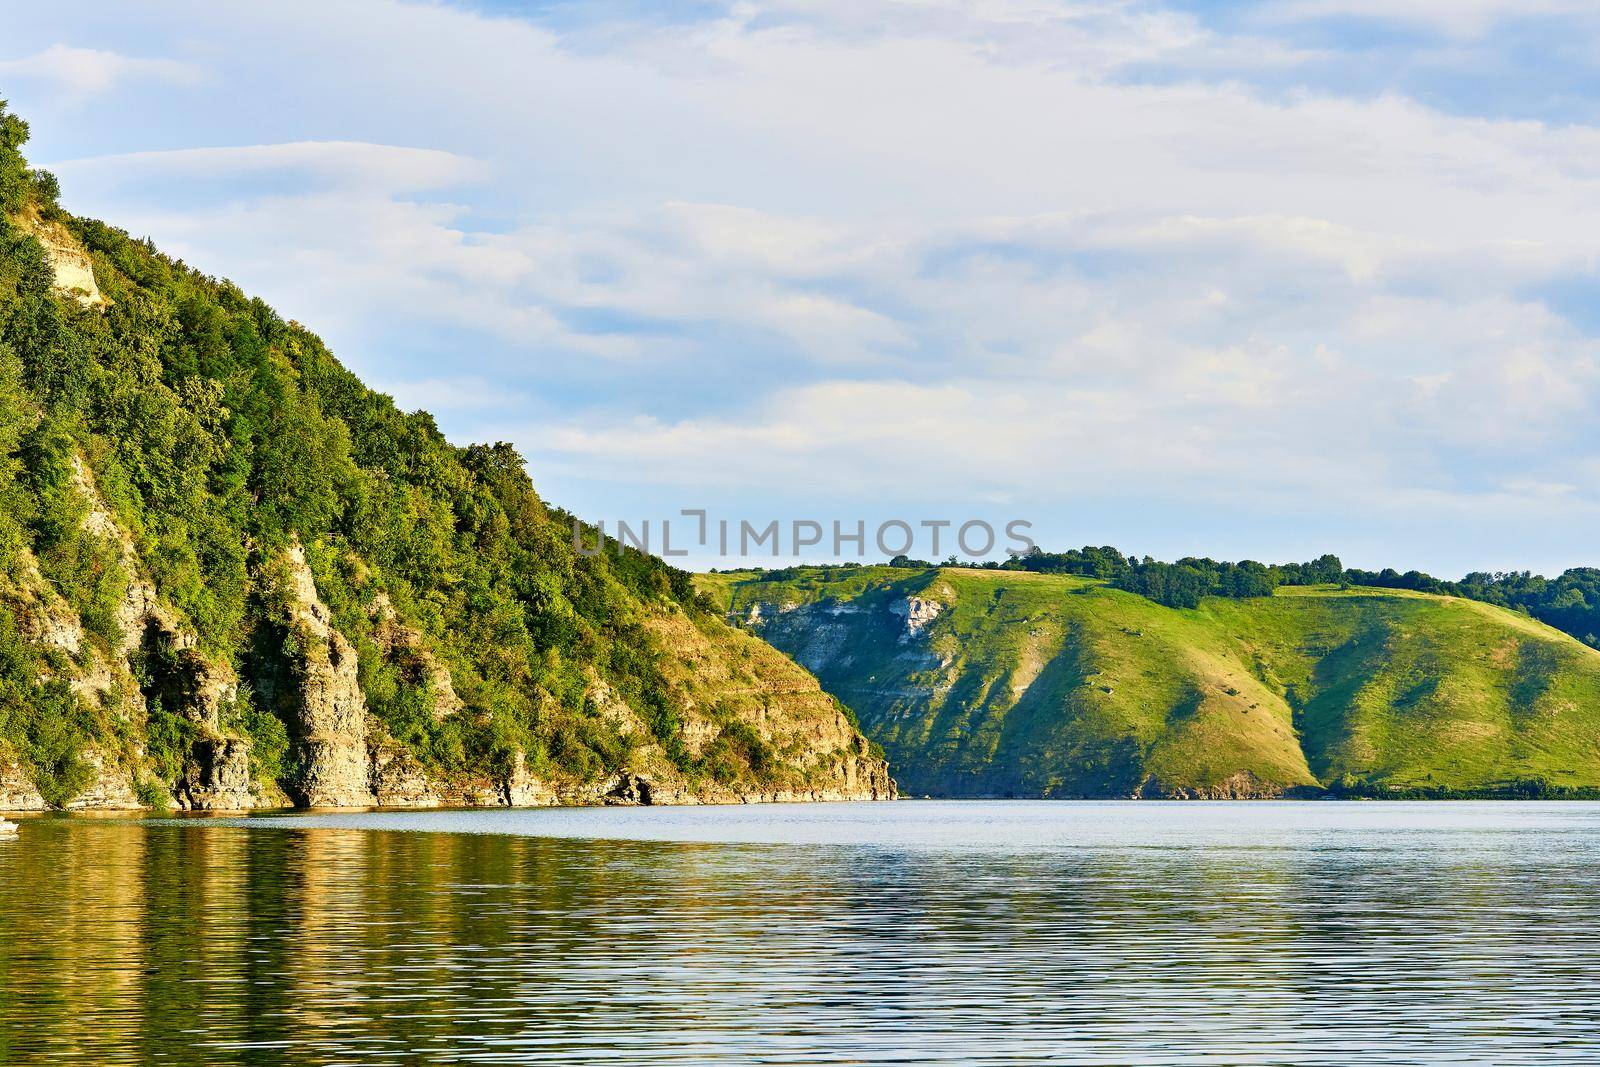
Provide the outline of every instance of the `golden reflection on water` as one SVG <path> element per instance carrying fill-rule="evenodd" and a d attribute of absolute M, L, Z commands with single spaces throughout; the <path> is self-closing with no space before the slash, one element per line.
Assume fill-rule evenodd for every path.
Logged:
<path fill-rule="evenodd" d="M 1431 1058 L 1545 1062 L 1600 1052 L 1600 998 L 1589 984 L 1600 958 L 1600 827 L 1589 837 L 1494 838 L 1448 849 L 1372 839 L 1359 848 L 1116 848 L 963 852 L 845 846 L 634 843 L 473 834 L 161 824 L 54 818 L 27 821 L 18 840 L 0 845 L 0 1062 L 212 1063 L 604 1060 L 608 1062 L 1420 1062 Z"/>

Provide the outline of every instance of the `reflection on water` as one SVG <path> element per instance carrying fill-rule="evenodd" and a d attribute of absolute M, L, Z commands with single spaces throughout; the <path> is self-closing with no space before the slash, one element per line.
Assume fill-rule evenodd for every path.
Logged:
<path fill-rule="evenodd" d="M 1600 1055 L 1600 805 L 1145 805 L 971 803 L 740 809 L 407 815 L 147 824 L 76 819 L 35 819 L 0 849 L 0 1062 L 330 1063 L 603 1061 L 618 1063 L 1092 1062 L 1546 1062 Z M 688 841 L 637 841 L 529 835 L 585 831 L 622 837 L 673 832 Z M 405 832 L 371 824 L 517 832 Z"/>

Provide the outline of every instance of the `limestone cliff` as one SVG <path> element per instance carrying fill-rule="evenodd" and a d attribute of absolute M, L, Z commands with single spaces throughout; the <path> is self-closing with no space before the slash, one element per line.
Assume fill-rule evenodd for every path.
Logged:
<path fill-rule="evenodd" d="M 370 805 L 375 802 L 367 756 L 367 717 L 365 699 L 359 686 L 356 653 L 346 638 L 333 627 L 329 610 L 320 597 L 302 548 L 296 544 L 285 553 L 288 610 L 287 627 L 294 641 L 298 687 L 293 734 L 298 751 L 297 800 L 312 807 L 341 807 Z"/>
<path fill-rule="evenodd" d="M 0 812 L 23 812 L 44 811 L 47 806 L 37 787 L 27 772 L 14 757 L 0 758 Z"/>
<path fill-rule="evenodd" d="M 813 675 L 759 639 L 741 633 L 719 641 L 679 609 L 658 613 L 649 624 L 673 653 L 671 672 L 684 691 L 685 743 L 695 757 L 753 736 L 760 752 L 775 756 L 770 772 L 756 792 L 761 800 L 799 800 L 892 799 L 897 794 L 882 753 L 874 750 L 836 699 L 823 692 Z M 687 799 L 735 799 L 736 790 L 711 784 L 694 787 L 663 773 L 655 792 Z"/>
<path fill-rule="evenodd" d="M 168 807 L 208 812 L 283 805 L 416 806 L 884 798 L 894 792 L 882 759 L 805 672 L 726 624 L 696 596 L 690 576 L 634 549 L 586 555 L 574 545 L 576 520 L 541 499 L 522 459 L 509 444 L 454 444 L 425 412 L 405 412 L 350 374 L 315 334 L 229 283 L 188 267 L 108 224 L 73 217 L 57 203 L 56 183 L 28 169 L 15 144 L 25 127 L 0 107 L 9 140 L 0 155 L 0 809 Z"/>
<path fill-rule="evenodd" d="M 456 692 L 450 670 L 437 659 L 422 632 L 401 620 L 387 595 L 379 591 L 374 598 L 369 612 L 375 621 L 374 636 L 382 656 L 397 661 L 426 684 L 431 700 L 432 713 L 436 719 L 444 719 L 463 710 L 463 703 Z"/>
<path fill-rule="evenodd" d="M 96 283 L 92 261 L 76 237 L 60 222 L 44 218 L 36 209 L 21 213 L 19 220 L 23 226 L 40 244 L 52 272 L 54 291 L 87 308 L 99 308 L 107 302 Z"/>
<path fill-rule="evenodd" d="M 544 806 L 562 804 L 683 804 L 892 799 L 897 793 L 881 753 L 874 752 L 836 700 L 822 692 L 814 678 L 765 643 L 665 604 L 651 610 L 645 626 L 667 653 L 666 678 L 679 700 L 683 749 L 691 760 L 714 764 L 710 773 L 687 774 L 667 753 L 640 715 L 612 686 L 595 676 L 584 697 L 584 711 L 630 743 L 624 767 L 594 777 L 553 769 L 535 774 L 520 749 L 498 773 L 450 774 L 428 769 L 369 712 L 361 685 L 358 650 L 336 625 L 302 546 L 295 542 L 262 567 L 262 580 L 277 605 L 282 673 L 253 676 L 258 699 L 285 712 L 292 747 L 292 776 L 285 782 L 260 782 L 252 771 L 249 740 L 229 731 L 223 715 L 240 697 L 240 680 L 232 664 L 202 652 L 196 636 L 145 575 L 133 537 L 112 513 L 83 457 L 73 456 L 69 482 L 82 503 L 81 530 L 106 548 L 122 576 L 114 607 L 115 641 L 97 644 L 24 547 L 0 594 L 30 641 L 60 654 L 56 669 L 76 696 L 131 727 L 147 717 L 146 700 L 177 711 L 194 729 L 181 773 L 172 781 L 153 783 L 154 770 L 134 751 L 91 749 L 81 759 L 86 778 L 64 805 L 71 810 L 130 810 L 150 806 L 138 783 L 158 784 L 153 800 L 193 811 L 235 811 L 290 802 L 311 807 Z M 425 687 L 435 721 L 473 715 L 424 633 L 403 619 L 381 590 L 367 606 L 376 656 L 400 665 Z M 18 758 L 0 753 L 0 811 L 42 811 L 48 806 Z"/>
<path fill-rule="evenodd" d="M 251 788 L 246 741 L 223 733 L 220 710 L 237 696 L 237 680 L 231 667 L 201 654 L 195 635 L 161 599 L 143 572 L 131 535 L 113 517 L 81 456 L 71 458 L 70 485 L 82 502 L 82 532 L 106 547 L 122 583 L 112 613 L 116 639 L 99 643 L 86 633 L 80 617 L 44 577 L 33 554 L 25 547 L 18 551 L 10 579 L 0 584 L 0 601 L 8 605 L 26 638 L 58 654 L 47 672 L 62 679 L 78 699 L 123 729 L 138 729 L 147 717 L 144 697 L 164 699 L 193 725 L 186 772 L 180 781 L 165 784 L 176 807 L 197 810 L 238 810 L 257 806 L 261 796 Z M 149 772 L 136 752 L 105 744 L 85 751 L 78 763 L 85 780 L 65 806 L 77 810 L 131 810 L 143 807 L 136 785 Z M 0 811 L 43 807 L 37 791 L 14 759 L 0 767 Z"/>
<path fill-rule="evenodd" d="M 234 668 L 200 652 L 197 640 L 142 574 L 133 540 L 108 509 L 85 463 L 73 460 L 73 483 L 85 502 L 84 530 L 108 545 L 127 576 L 114 610 L 119 638 L 108 648 L 98 646 L 27 555 L 5 592 L 32 640 L 63 653 L 62 673 L 74 692 L 131 726 L 147 715 L 140 696 L 178 710 L 194 729 L 181 774 L 161 785 L 156 798 L 195 812 L 240 810 L 289 802 L 310 807 L 448 807 L 598 804 L 686 804 L 891 799 L 897 794 L 882 754 L 873 750 L 838 703 L 806 671 L 761 641 L 666 604 L 652 609 L 645 625 L 666 654 L 665 677 L 677 700 L 682 751 L 675 761 L 636 709 L 614 687 L 595 676 L 584 698 L 584 714 L 607 724 L 627 744 L 624 765 L 595 776 L 555 767 L 534 770 L 520 749 L 498 770 L 462 774 L 427 767 L 370 712 L 362 688 L 357 647 L 337 627 L 302 546 L 294 543 L 262 566 L 262 580 L 278 609 L 277 673 L 252 673 L 253 698 L 281 712 L 289 728 L 292 774 L 283 782 L 260 782 L 252 770 L 249 740 L 228 731 L 224 713 L 241 694 Z M 474 715 L 421 631 L 403 621 L 386 595 L 378 593 L 368 607 L 377 655 L 416 672 L 431 695 L 430 715 L 437 720 Z M 147 807 L 154 770 L 134 751 L 90 750 L 83 757 L 88 779 L 64 805 L 71 810 L 123 810 Z M 0 758 L 0 811 L 37 811 L 48 806 L 16 757 Z M 685 773 L 683 756 L 703 771 Z"/>

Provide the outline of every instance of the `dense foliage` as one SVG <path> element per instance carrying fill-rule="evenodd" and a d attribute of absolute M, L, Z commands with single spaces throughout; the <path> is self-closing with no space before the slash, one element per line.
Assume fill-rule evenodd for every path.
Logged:
<path fill-rule="evenodd" d="M 1104 579 L 1119 588 L 1135 592 L 1167 606 L 1193 608 L 1206 596 L 1241 598 L 1269 595 L 1278 585 L 1301 585 L 1340 581 L 1344 570 L 1338 558 L 1328 554 L 1307 563 L 1267 565 L 1254 561 L 1222 562 L 1200 557 L 1187 557 L 1170 564 L 1147 556 L 1142 559 L 1125 555 L 1113 547 L 1090 547 L 1053 554 L 1038 549 L 1000 565 L 1002 569 L 1017 569 L 1042 573 L 1067 574 Z"/>
<path fill-rule="evenodd" d="M 1097 577 L 1171 607 L 1196 607 L 1203 596 L 1248 597 L 1268 595 L 1279 586 L 1333 584 L 1401 589 L 1464 597 L 1522 611 L 1593 646 L 1600 634 L 1600 568 L 1574 568 L 1551 580 L 1528 572 L 1472 573 L 1457 581 L 1442 580 L 1415 570 L 1401 573 L 1393 569 L 1370 571 L 1344 567 L 1337 556 L 1327 554 L 1309 562 L 1268 565 L 1248 560 L 1233 563 L 1190 557 L 1171 563 L 1128 557 L 1111 547 L 1087 548 L 1059 553 L 1036 551 L 998 566 L 1002 568 Z"/>
<path fill-rule="evenodd" d="M 1388 569 L 1378 572 L 1347 570 L 1343 580 L 1353 585 L 1384 586 L 1459 596 L 1520 610 L 1593 646 L 1600 646 L 1600 575 L 1600 569 L 1584 567 L 1568 569 L 1556 578 L 1547 578 L 1527 572 L 1473 572 L 1458 581 L 1441 580 L 1417 571 L 1400 574 Z"/>
<path fill-rule="evenodd" d="M 1529 572 L 1474 572 L 1457 581 L 1439 579 L 1414 569 L 1404 573 L 1391 569 L 1372 571 L 1344 567 L 1338 556 L 1327 554 L 1303 563 L 1264 564 L 1251 560 L 1229 562 L 1190 556 L 1171 563 L 1128 555 L 1111 546 L 1087 546 L 1056 553 L 1037 549 L 1004 561 L 989 561 L 977 566 L 987 570 L 1015 570 L 1096 578 L 1169 607 L 1195 608 L 1205 596 L 1244 598 L 1270 595 L 1277 587 L 1329 584 L 1402 589 L 1468 598 L 1522 611 L 1593 646 L 1600 647 L 1600 568 L 1572 568 L 1552 580 Z M 758 580 L 784 583 L 818 568 L 798 566 L 763 571 Z M 892 568 L 920 570 L 936 564 L 901 555 L 887 562 Z M 838 570 L 860 569 L 860 563 L 847 563 L 823 567 Z M 952 557 L 945 566 L 959 565 Z"/>
<path fill-rule="evenodd" d="M 684 761 L 676 714 L 659 669 L 661 653 L 640 622 L 644 606 L 663 599 L 700 611 L 687 576 L 638 551 L 585 556 L 573 551 L 571 517 L 544 507 L 511 445 L 454 447 L 426 413 L 405 413 L 343 368 L 316 336 L 224 281 L 205 276 L 110 225 L 71 218 L 54 206 L 54 180 L 28 169 L 20 151 L 28 128 L 0 105 L 0 564 L 15 575 L 26 551 L 82 618 L 91 640 L 107 650 L 118 641 L 114 608 L 127 583 L 113 550 L 83 530 L 84 498 L 72 488 L 72 463 L 82 456 L 161 594 L 213 659 L 231 661 L 247 684 L 228 724 L 252 736 L 259 774 L 280 772 L 285 745 L 282 708 L 260 706 L 265 687 L 248 683 L 272 673 L 284 639 L 265 573 L 290 542 L 302 543 L 336 625 L 356 646 L 370 710 L 428 763 L 445 769 L 494 767 L 521 749 L 531 762 L 586 774 L 618 766 L 635 740 L 585 711 L 585 693 L 599 678 L 639 711 L 668 753 Z M 0 747 L 29 764 L 55 799 L 82 783 L 77 757 L 87 739 L 128 728 L 76 703 L 61 683 L 40 684 L 39 650 L 19 641 L 14 620 L 0 612 Z M 428 709 L 427 679 L 377 653 L 372 605 L 379 592 L 423 634 L 451 671 L 467 712 L 437 723 Z M 51 294 L 52 270 L 29 225 L 63 226 L 89 252 L 107 306 L 90 309 Z M 153 683 L 147 685 L 151 758 L 166 773 L 186 741 Z"/>

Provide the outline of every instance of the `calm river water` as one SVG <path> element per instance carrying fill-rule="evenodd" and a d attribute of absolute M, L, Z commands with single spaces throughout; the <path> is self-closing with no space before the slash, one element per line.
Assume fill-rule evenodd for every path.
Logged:
<path fill-rule="evenodd" d="M 1600 804 L 903 802 L 899 804 L 276 816 L 231 820 L 30 819 L 0 850 L 0 1062 L 9 1063 L 899 1063 L 1549 1063 L 1600 1056 Z"/>

